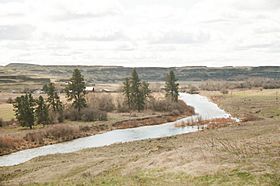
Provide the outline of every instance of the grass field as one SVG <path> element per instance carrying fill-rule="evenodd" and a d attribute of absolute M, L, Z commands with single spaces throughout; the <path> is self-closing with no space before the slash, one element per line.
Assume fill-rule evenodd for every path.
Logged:
<path fill-rule="evenodd" d="M 232 91 L 230 94 L 221 96 L 213 96 L 214 100 L 216 99 L 220 106 L 231 113 L 232 114 L 242 118 L 245 115 L 253 115 L 262 118 L 269 118 L 280 119 L 280 91 L 279 89 L 261 90 L 255 89 L 257 90 L 236 91 Z"/>
<path fill-rule="evenodd" d="M 65 154 L 50 155 L 36 158 L 28 162 L 16 166 L 0 168 L 0 177 L 3 185 L 31 184 L 29 185 L 92 185 L 274 185 L 279 186 L 280 180 L 280 134 L 279 103 L 275 103 L 274 90 L 261 91 L 255 90 L 242 92 L 236 91 L 228 95 L 223 95 L 216 93 L 203 92 L 203 94 L 208 95 L 214 100 L 223 108 L 236 116 L 241 117 L 248 115 L 252 115 L 260 119 L 253 121 L 243 122 L 238 125 L 195 133 L 165 138 L 133 142 L 121 144 L 116 144 L 106 147 L 89 149 L 73 153 Z"/>
<path fill-rule="evenodd" d="M 15 118 L 13 109 L 13 105 L 12 104 L 8 104 L 4 103 L 6 104 L 0 104 L 0 119 L 1 117 L 4 121 L 8 121 L 14 118 Z"/>

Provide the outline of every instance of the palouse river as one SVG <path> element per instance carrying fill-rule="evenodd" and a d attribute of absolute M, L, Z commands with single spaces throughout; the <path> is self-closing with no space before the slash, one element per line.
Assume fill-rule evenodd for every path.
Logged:
<path fill-rule="evenodd" d="M 184 101 L 189 105 L 195 108 L 196 115 L 188 117 L 172 122 L 161 124 L 160 125 L 146 126 L 134 128 L 115 130 L 87 137 L 76 139 L 72 141 L 56 144 L 44 146 L 36 148 L 19 151 L 8 155 L 0 156 L 0 166 L 10 166 L 19 164 L 27 161 L 33 158 L 50 154 L 62 153 L 66 153 L 78 151 L 86 148 L 99 147 L 110 145 L 114 143 L 120 143 L 148 139 L 159 138 L 164 137 L 193 132 L 200 130 L 198 126 L 189 126 L 180 128 L 176 127 L 174 123 L 192 119 L 193 120 L 199 118 L 205 119 L 222 118 L 228 118 L 232 116 L 221 109 L 215 104 L 208 100 L 206 97 L 196 94 L 193 95 L 185 93 L 180 93 L 180 99 Z"/>

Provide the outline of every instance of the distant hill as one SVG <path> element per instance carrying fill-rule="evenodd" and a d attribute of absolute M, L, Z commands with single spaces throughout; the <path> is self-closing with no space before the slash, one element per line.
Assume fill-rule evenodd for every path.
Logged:
<path fill-rule="evenodd" d="M 256 77 L 259 78 L 263 78 L 280 79 L 280 66 L 271 66 L 249 67 L 234 67 L 230 66 L 224 67 L 217 67 L 195 66 L 187 66 L 183 67 L 174 67 L 170 68 L 154 67 L 137 67 L 136 69 L 141 79 L 149 81 L 163 81 L 166 75 L 170 70 L 174 70 L 179 81 L 193 81 L 216 80 L 227 80 L 232 81 L 239 80 L 243 80 Z M 88 82 L 101 83 L 110 83 L 123 81 L 125 77 L 129 76 L 133 68 L 128 67 L 116 66 L 64 66 L 51 66 L 28 64 L 12 63 L 0 68 L 0 73 L 1 77 L 8 75 L 22 75 L 36 77 L 40 78 L 42 77 L 47 78 L 54 79 L 58 81 L 64 81 L 68 79 L 71 75 L 74 68 L 78 68 L 81 70 Z"/>

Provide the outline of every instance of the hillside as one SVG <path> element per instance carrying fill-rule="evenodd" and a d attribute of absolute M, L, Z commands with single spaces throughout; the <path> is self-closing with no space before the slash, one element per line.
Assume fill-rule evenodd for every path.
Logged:
<path fill-rule="evenodd" d="M 242 80 L 254 77 L 267 78 L 280 79 L 280 66 L 272 66 L 250 67 L 215 67 L 195 66 L 190 67 L 175 67 L 171 68 L 151 67 L 141 67 L 135 68 L 138 72 L 141 79 L 149 81 L 163 81 L 166 73 L 170 70 L 174 70 L 177 76 L 180 81 L 193 81 L 216 80 L 228 80 L 232 81 L 237 80 Z M 74 68 L 79 68 L 85 76 L 88 82 L 95 83 L 113 83 L 123 81 L 123 79 L 129 75 L 132 69 L 131 67 L 111 66 L 46 66 L 27 64 L 12 63 L 8 65 L 0 68 L 0 80 L 4 79 L 4 76 L 17 75 L 23 75 L 38 78 L 48 78 L 53 79 L 57 81 L 63 81 L 70 76 Z"/>

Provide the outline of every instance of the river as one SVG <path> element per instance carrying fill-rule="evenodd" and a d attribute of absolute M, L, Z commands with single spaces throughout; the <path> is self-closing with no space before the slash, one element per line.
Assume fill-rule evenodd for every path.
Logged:
<path fill-rule="evenodd" d="M 121 143 L 139 140 L 158 138 L 165 137 L 194 132 L 201 130 L 196 126 L 189 126 L 180 128 L 176 127 L 174 123 L 192 119 L 193 120 L 199 118 L 205 119 L 222 118 L 228 118 L 232 116 L 221 109 L 215 104 L 210 101 L 206 97 L 196 94 L 193 95 L 185 93 L 180 93 L 180 99 L 184 101 L 189 105 L 195 108 L 196 115 L 181 119 L 174 122 L 171 122 L 158 125 L 138 127 L 136 128 L 123 129 L 115 130 L 87 137 L 85 137 L 62 143 L 44 146 L 36 148 L 19 151 L 8 155 L 0 156 L 0 166 L 10 166 L 19 164 L 27 161 L 33 158 L 50 154 L 63 153 L 68 153 L 77 151 L 88 148 L 96 147 L 100 147 L 117 143 Z"/>

